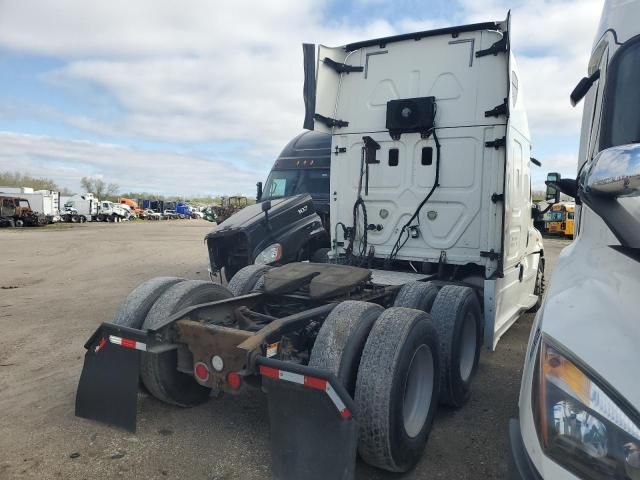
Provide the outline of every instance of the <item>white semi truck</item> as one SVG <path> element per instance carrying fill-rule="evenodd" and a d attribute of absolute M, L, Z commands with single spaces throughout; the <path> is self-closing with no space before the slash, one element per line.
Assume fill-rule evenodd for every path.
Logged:
<path fill-rule="evenodd" d="M 78 223 L 82 223 L 88 221 L 99 221 L 118 222 L 129 218 L 131 214 L 129 210 L 120 204 L 109 201 L 101 201 L 89 192 L 88 194 L 74 195 L 67 200 L 61 213 L 62 219 L 67 222 Z"/>
<path fill-rule="evenodd" d="M 170 277 L 153 278 L 131 291 L 112 322 L 102 323 L 86 343 L 87 352 L 76 398 L 76 415 L 135 430 L 139 381 L 153 396 L 169 404 L 186 407 L 205 402 L 214 391 L 238 394 L 258 385 L 266 392 L 269 406 L 273 479 L 354 479 L 356 451 L 367 464 L 399 473 L 411 469 L 422 455 L 439 404 L 460 408 L 468 401 L 483 344 L 493 351 L 500 337 L 523 312 L 536 308 L 541 297 L 544 252 L 540 235 L 531 225 L 530 142 L 519 73 L 509 47 L 509 20 L 432 30 L 364 41 L 333 48 L 319 47 L 305 45 L 305 128 L 331 133 L 330 211 L 331 263 L 296 262 L 277 266 L 281 246 L 274 237 L 260 264 L 245 266 L 232 277 L 228 285 Z M 268 238 L 282 213 L 268 199 L 246 216 L 262 216 Z M 307 206 L 300 207 L 291 222 L 303 220 Z"/>
<path fill-rule="evenodd" d="M 562 251 L 542 306 L 533 325 L 524 364 L 519 403 L 519 418 L 511 421 L 509 430 L 511 447 L 509 480 L 592 480 L 640 480 L 640 299 L 640 23 L 640 0 L 606 0 L 585 76 L 570 96 L 573 105 L 583 100 L 584 106 L 576 179 L 563 179 L 549 185 L 575 198 L 575 241 Z"/>

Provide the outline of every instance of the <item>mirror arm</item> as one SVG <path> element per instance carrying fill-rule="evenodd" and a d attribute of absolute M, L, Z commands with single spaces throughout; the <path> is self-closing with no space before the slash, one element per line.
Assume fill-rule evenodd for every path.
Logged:
<path fill-rule="evenodd" d="M 637 220 L 632 213 L 628 212 L 615 198 L 600 196 L 586 193 L 583 189 L 580 189 L 580 195 L 584 203 L 588 205 L 607 225 L 623 247 L 636 250 L 640 249 L 640 229 L 637 228 Z"/>
<path fill-rule="evenodd" d="M 578 200 L 578 184 L 576 179 L 565 179 L 567 178 L 554 181 L 546 181 L 545 184 L 554 188 L 562 193 L 571 197 Z"/>

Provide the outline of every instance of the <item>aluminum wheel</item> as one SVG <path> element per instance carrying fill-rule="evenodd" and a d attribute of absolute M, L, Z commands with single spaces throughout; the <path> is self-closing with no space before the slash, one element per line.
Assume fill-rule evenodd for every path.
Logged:
<path fill-rule="evenodd" d="M 429 346 L 422 344 L 415 352 L 411 361 L 405 381 L 404 397 L 403 402 L 403 413 L 404 427 L 408 436 L 412 438 L 416 437 L 422 429 L 429 413 L 434 383 L 434 366 L 433 355 Z"/>
<path fill-rule="evenodd" d="M 460 360 L 459 364 L 460 370 L 460 376 L 463 381 L 467 381 L 472 373 L 475 359 L 477 346 L 476 341 L 477 329 L 475 319 L 471 313 L 468 313 L 465 318 L 461 334 L 460 351 Z"/>

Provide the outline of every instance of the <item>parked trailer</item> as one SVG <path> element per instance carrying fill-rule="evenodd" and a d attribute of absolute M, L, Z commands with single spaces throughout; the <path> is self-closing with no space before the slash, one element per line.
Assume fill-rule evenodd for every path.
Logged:
<path fill-rule="evenodd" d="M 164 203 L 166 203 L 160 200 L 152 200 L 154 201 L 150 201 L 149 207 L 145 207 L 153 210 L 156 212 L 162 212 L 165 210 Z"/>
<path fill-rule="evenodd" d="M 541 295 L 543 256 L 541 236 L 532 226 L 530 210 L 528 130 L 517 68 L 509 49 L 509 19 L 503 22 L 490 22 L 360 42 L 336 48 L 320 47 L 317 65 L 314 46 L 305 45 L 305 127 L 332 134 L 331 193 L 332 263 L 291 263 L 283 266 L 249 265 L 237 272 L 226 287 L 209 282 L 162 277 L 149 280 L 131 292 L 111 323 L 103 323 L 86 343 L 87 352 L 76 398 L 76 415 L 135 430 L 139 379 L 153 396 L 167 403 L 187 407 L 204 402 L 213 391 L 237 394 L 258 385 L 267 393 L 274 479 L 353 479 L 357 451 L 366 463 L 399 473 L 411 469 L 421 457 L 439 403 L 459 408 L 468 402 L 482 344 L 492 351 L 503 333 L 523 311 L 536 308 Z M 269 201 L 262 206 L 265 224 L 270 225 Z"/>
<path fill-rule="evenodd" d="M 34 211 L 31 207 L 28 199 L 22 197 L 22 193 L 21 196 L 0 195 L 0 227 L 44 226 L 50 222 L 46 216 Z"/>
<path fill-rule="evenodd" d="M 49 223 L 59 220 L 59 212 L 60 208 L 59 199 L 59 192 L 47 190 L 38 190 L 34 191 L 32 188 L 24 187 L 10 187 L 0 186 L 0 194 L 19 194 L 20 198 L 23 198 L 29 201 L 30 207 L 33 211 L 46 216 Z"/>

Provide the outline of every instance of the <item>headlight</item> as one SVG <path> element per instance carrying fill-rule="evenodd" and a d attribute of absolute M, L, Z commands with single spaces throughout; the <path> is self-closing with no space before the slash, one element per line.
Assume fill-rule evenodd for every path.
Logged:
<path fill-rule="evenodd" d="M 280 260 L 282 256 L 282 248 L 279 242 L 271 245 L 266 248 L 255 258 L 254 263 L 257 264 L 270 264 L 276 262 Z"/>
<path fill-rule="evenodd" d="M 570 359 L 568 354 L 546 337 L 541 343 L 533 393 L 534 414 L 539 440 L 546 455 L 581 478 L 591 480 L 613 479 L 626 480 L 640 480 L 640 431 L 637 412 L 615 393 L 613 389 Z"/>

